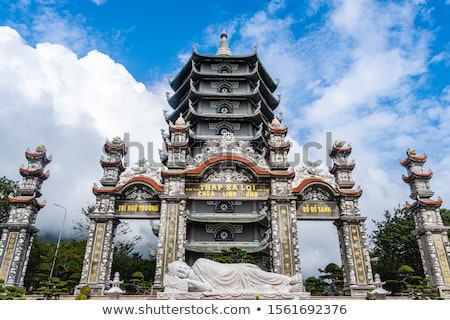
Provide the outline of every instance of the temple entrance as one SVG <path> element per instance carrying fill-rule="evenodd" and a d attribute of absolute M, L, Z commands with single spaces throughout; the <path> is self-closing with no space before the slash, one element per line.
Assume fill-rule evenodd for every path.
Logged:
<path fill-rule="evenodd" d="M 140 220 L 124 219 L 120 219 L 121 223 L 118 227 L 118 233 L 116 239 L 116 244 L 121 242 L 128 243 L 133 240 L 133 251 L 141 255 L 143 259 L 154 259 L 156 255 L 156 249 L 158 240 L 157 235 L 158 220 L 138 219 Z M 126 234 L 119 231 L 119 229 L 123 227 L 122 224 L 126 224 Z M 137 241 L 134 241 L 135 237 L 139 237 Z M 113 270 L 114 273 L 117 270 Z"/>
<path fill-rule="evenodd" d="M 325 241 L 339 244 L 340 260 L 344 270 L 344 295 L 365 296 L 375 288 L 368 249 L 364 217 L 360 212 L 358 202 L 363 190 L 355 186 L 352 174 L 356 162 L 348 160 L 353 148 L 341 141 L 335 141 L 328 151 L 333 166 L 326 172 L 311 163 L 299 169 L 287 159 L 292 143 L 287 139 L 288 127 L 275 112 L 281 99 L 275 93 L 279 82 L 272 78 L 261 62 L 256 50 L 247 55 L 232 56 L 226 33 L 222 33 L 219 49 L 215 55 L 200 54 L 195 49 L 179 74 L 169 80 L 174 94 L 167 94 L 167 103 L 173 112 L 163 112 L 168 128 L 160 130 L 164 145 L 159 151 L 161 165 L 157 167 L 140 158 L 134 167 L 125 168 L 124 160 L 129 148 L 119 136 L 105 142 L 100 162 L 104 174 L 92 189 L 96 198 L 95 209 L 90 215 L 90 224 L 79 288 L 88 285 L 94 295 L 102 295 L 111 284 L 113 255 L 118 226 L 122 220 L 149 221 L 148 230 L 157 234 L 157 243 L 152 252 L 156 260 L 154 290 L 163 291 L 170 275 L 169 267 L 181 262 L 184 266 L 212 265 L 208 259 L 229 248 L 237 247 L 260 259 L 258 270 L 262 278 L 272 277 L 297 288 L 296 294 L 301 292 L 302 267 L 309 263 L 300 256 L 303 246 L 315 248 L 307 243 L 315 238 L 308 233 L 320 234 L 315 243 L 328 239 L 316 228 L 303 229 L 302 223 L 332 222 L 335 231 L 323 231 L 338 236 Z M 3 234 L 0 244 L 1 278 L 11 285 L 21 285 L 35 229 L 33 225 L 37 212 L 43 206 L 36 199 L 40 194 L 40 185 L 49 176 L 42 170 L 50 161 L 42 145 L 33 152 L 26 152 L 30 167 L 20 169 L 24 179 L 17 198 L 11 197 L 12 207 L 7 223 L 2 224 Z M 427 156 L 418 156 L 412 148 L 401 163 L 409 172 L 403 180 L 411 186 L 411 196 L 416 202 L 410 206 L 419 222 L 414 232 L 418 238 L 425 269 L 441 296 L 449 297 L 450 291 L 447 227 L 443 226 L 439 214 L 440 200 L 432 200 L 428 182 L 432 173 L 424 173 L 422 166 Z M 188 293 L 188 286 L 183 286 L 182 293 Z M 327 261 L 317 266 L 325 268 Z"/>
<path fill-rule="evenodd" d="M 299 248 L 302 274 L 304 280 L 311 276 L 318 278 L 321 274 L 318 269 L 323 269 L 330 263 L 334 263 L 342 267 L 342 261 L 340 254 L 338 233 L 336 228 L 331 221 L 303 221 L 298 221 L 298 226 Z"/>
<path fill-rule="evenodd" d="M 159 152 L 162 166 L 155 168 L 144 159 L 139 160 L 135 167 L 125 168 L 122 162 L 128 148 L 119 136 L 105 143 L 101 164 L 104 171 L 100 186 L 94 185 L 93 191 L 96 196 L 95 211 L 90 215 L 91 223 L 80 285 L 89 285 L 95 293 L 101 294 L 109 286 L 116 228 L 121 219 L 158 220 L 158 242 L 156 248 L 156 269 L 154 289 L 162 291 L 170 271 L 168 267 L 178 260 L 191 266 L 199 260 L 221 254 L 223 249 L 238 248 L 257 258 L 262 271 L 284 276 L 278 278 L 301 279 L 301 259 L 299 252 L 298 221 L 333 221 L 337 231 L 340 253 L 345 270 L 345 295 L 364 296 L 374 287 L 364 228 L 365 218 L 361 216 L 357 202 L 363 191 L 353 188 L 352 172 L 354 163 L 347 160 L 352 148 L 338 140 L 329 152 L 334 166 L 326 173 L 311 165 L 299 169 L 287 160 L 291 144 L 287 139 L 288 128 L 274 112 L 280 101 L 274 93 L 278 84 L 269 74 L 260 61 L 256 51 L 248 55 L 232 56 L 226 33 L 222 33 L 219 49 L 215 55 L 204 55 L 195 51 L 177 76 L 169 80 L 174 93 L 166 95 L 168 104 L 173 111 L 164 113 L 168 128 L 160 130 L 165 145 Z"/>
<path fill-rule="evenodd" d="M 302 231 L 297 231 L 297 225 L 304 223 L 332 222 L 338 239 L 331 239 L 330 243 L 338 242 L 345 272 L 345 295 L 366 295 L 371 288 L 372 278 L 364 227 L 364 219 L 357 211 L 357 200 L 362 192 L 338 187 L 333 181 L 335 177 L 316 171 L 299 170 L 292 182 L 293 187 L 291 196 L 286 200 L 285 195 L 289 184 L 285 177 L 268 180 L 259 177 L 251 166 L 234 156 L 232 161 L 223 158 L 200 171 L 192 171 L 192 176 L 174 177 L 151 166 L 144 159 L 125 171 L 121 161 L 125 148 L 123 141 L 117 138 L 103 146 L 107 157 L 101 161 L 105 170 L 102 187 L 93 186 L 97 198 L 95 211 L 90 216 L 91 224 L 80 286 L 88 285 L 98 294 L 102 294 L 110 283 L 112 259 L 117 227 L 121 220 L 134 220 L 149 221 L 148 230 L 157 235 L 155 289 L 162 289 L 167 266 L 174 261 L 185 261 L 193 264 L 197 259 L 210 257 L 220 253 L 223 248 L 238 247 L 259 257 L 268 271 L 286 275 L 290 277 L 301 272 L 301 264 L 308 264 L 300 256 L 299 233 L 301 240 Z M 335 153 L 339 155 L 340 150 L 335 145 Z M 163 187 L 162 173 L 166 183 Z M 118 175 L 116 180 L 111 172 Z"/>

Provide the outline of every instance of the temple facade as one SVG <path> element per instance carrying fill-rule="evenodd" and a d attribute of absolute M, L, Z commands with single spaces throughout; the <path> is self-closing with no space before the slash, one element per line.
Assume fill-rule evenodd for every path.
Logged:
<path fill-rule="evenodd" d="M 354 161 L 348 160 L 353 147 L 337 140 L 328 151 L 332 164 L 327 171 L 312 165 L 297 168 L 287 160 L 291 144 L 287 139 L 288 127 L 275 112 L 281 100 L 275 94 L 278 84 L 263 66 L 256 51 L 246 55 L 233 55 L 228 44 L 227 34 L 223 32 L 216 54 L 200 54 L 194 49 L 186 64 L 170 82 L 173 93 L 167 95 L 168 106 L 173 110 L 164 112 L 167 128 L 160 129 L 165 146 L 160 151 L 162 166 L 155 167 L 143 158 L 127 169 L 124 164 L 127 146 L 119 136 L 105 142 L 100 162 L 104 174 L 92 189 L 96 199 L 95 207 L 90 216 L 90 225 L 80 282 L 75 291 L 75 296 L 83 286 L 90 286 L 93 295 L 105 295 L 111 287 L 113 254 L 117 228 L 121 220 L 132 219 L 148 220 L 158 240 L 155 254 L 156 270 L 153 288 L 156 293 L 164 290 L 165 278 L 171 263 L 181 261 L 192 266 L 198 261 L 205 261 L 223 253 L 225 249 L 238 248 L 253 256 L 261 270 L 301 280 L 301 261 L 297 225 L 304 220 L 329 221 L 336 226 L 344 275 L 344 294 L 350 296 L 366 296 L 376 288 L 380 281 L 373 279 L 365 227 L 365 217 L 361 215 L 358 202 L 362 192 L 353 179 Z M 11 208 L 6 222 L 0 224 L 0 278 L 8 285 L 22 287 L 34 235 L 38 232 L 35 226 L 37 213 L 46 205 L 38 201 L 42 184 L 50 175 L 43 169 L 53 160 L 46 155 L 46 148 L 42 144 L 33 152 L 28 149 L 25 153 L 29 165 L 19 168 L 23 179 L 16 195 L 8 198 Z M 410 186 L 410 196 L 415 202 L 406 206 L 414 213 L 416 235 L 426 276 L 441 297 L 450 299 L 450 246 L 447 227 L 443 225 L 440 209 L 442 201 L 432 199 L 434 193 L 430 187 L 431 171 L 425 172 L 423 166 L 428 157 L 419 155 L 410 147 L 406 159 L 400 161 L 407 171 L 402 180 Z M 305 291 L 300 285 L 297 292 Z"/>
<path fill-rule="evenodd" d="M 23 287 L 25 274 L 34 237 L 38 231 L 35 225 L 38 212 L 46 205 L 38 200 L 41 195 L 41 188 L 42 184 L 49 176 L 49 172 L 45 170 L 45 166 L 51 162 L 51 157 L 47 156 L 45 146 L 39 145 L 34 151 L 26 150 L 25 155 L 29 165 L 25 166 L 21 166 L 19 170 L 22 180 L 15 196 L 11 195 L 7 198 L 10 204 L 10 211 L 6 221 L 0 224 L 1 235 L 0 242 L 0 279 L 4 280 L 5 285 L 10 286 Z"/>
<path fill-rule="evenodd" d="M 155 290 L 162 290 L 168 265 L 177 260 L 192 264 L 199 258 L 211 258 L 222 253 L 224 249 L 239 248 L 254 256 L 259 266 L 264 270 L 290 276 L 301 276 L 297 224 L 299 220 L 326 220 L 334 222 L 338 230 L 341 254 L 345 272 L 345 295 L 364 296 L 374 288 L 364 225 L 365 218 L 361 216 L 358 204 L 362 191 L 354 188 L 352 173 L 355 163 L 348 160 L 352 148 L 337 141 L 330 152 L 334 164 L 327 174 L 315 167 L 293 168 L 287 159 L 291 143 L 286 139 L 288 128 L 275 113 L 280 101 L 274 93 L 278 84 L 263 66 L 256 51 L 246 55 L 233 55 L 228 44 L 227 34 L 223 33 L 216 54 L 207 55 L 199 53 L 194 49 L 188 61 L 176 76 L 169 80 L 173 93 L 166 96 L 171 110 L 164 113 L 168 127 L 161 130 L 165 146 L 160 151 L 162 167 L 153 167 L 143 158 L 134 167 L 125 168 L 122 161 L 128 149 L 122 139 L 117 137 L 105 143 L 101 162 L 104 172 L 99 185 L 95 184 L 93 190 L 97 198 L 94 212 L 90 216 L 91 221 L 81 280 L 78 288 L 88 284 L 95 294 L 103 294 L 111 280 L 113 249 L 116 229 L 121 219 L 149 219 L 157 236 Z"/>

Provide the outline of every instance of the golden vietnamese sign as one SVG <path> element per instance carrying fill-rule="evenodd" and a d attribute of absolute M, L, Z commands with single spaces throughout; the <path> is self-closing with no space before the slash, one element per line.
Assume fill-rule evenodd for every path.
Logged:
<path fill-rule="evenodd" d="M 197 183 L 195 184 L 186 184 L 185 191 L 186 195 L 191 198 L 205 198 L 212 199 L 210 198 L 225 199 L 264 199 L 269 196 L 270 190 L 268 185 L 262 185 L 251 183 Z"/>
<path fill-rule="evenodd" d="M 330 219 L 334 220 L 339 218 L 339 208 L 337 203 L 332 201 L 299 201 L 297 204 L 297 218 L 302 219 Z"/>
<path fill-rule="evenodd" d="M 137 217 L 140 216 L 152 216 L 156 214 L 159 214 L 160 206 L 158 202 L 138 201 L 128 200 L 122 201 L 117 201 L 115 209 L 116 215 L 123 216 Z"/>

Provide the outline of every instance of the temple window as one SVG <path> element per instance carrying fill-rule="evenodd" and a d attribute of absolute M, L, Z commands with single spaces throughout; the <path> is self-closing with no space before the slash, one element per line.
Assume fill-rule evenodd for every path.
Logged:
<path fill-rule="evenodd" d="M 234 241 L 234 233 L 230 230 L 227 228 L 222 228 L 218 230 L 217 231 L 214 236 L 215 241 Z"/>
<path fill-rule="evenodd" d="M 225 94 L 228 93 L 232 92 L 232 88 L 231 87 L 226 85 L 223 85 L 218 88 L 218 92 Z"/>
<path fill-rule="evenodd" d="M 216 135 L 223 135 L 228 133 L 232 133 L 233 132 L 232 129 L 227 126 L 223 126 L 219 127 L 216 131 Z"/>
<path fill-rule="evenodd" d="M 215 212 L 218 213 L 230 213 L 234 212 L 234 209 L 232 204 L 228 201 L 219 201 L 215 206 Z"/>
<path fill-rule="evenodd" d="M 218 72 L 216 73 L 224 74 L 228 74 L 232 73 L 233 68 L 233 64 L 223 62 L 219 64 L 214 64 L 211 66 L 214 71 L 214 69 Z M 238 65 L 234 65 L 235 69 L 237 69 Z"/>
<path fill-rule="evenodd" d="M 228 113 L 232 113 L 233 110 L 232 109 L 229 105 L 223 104 L 221 105 L 217 108 L 217 113 L 227 114 Z"/>

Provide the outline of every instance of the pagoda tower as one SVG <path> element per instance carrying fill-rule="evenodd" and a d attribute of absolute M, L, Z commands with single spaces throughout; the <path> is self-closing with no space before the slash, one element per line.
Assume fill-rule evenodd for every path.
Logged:
<path fill-rule="evenodd" d="M 166 95 L 170 111 L 163 111 L 168 127 L 161 130 L 164 146 L 159 152 L 162 164 L 160 168 L 151 167 L 145 159 L 139 159 L 136 167 L 125 168 L 122 163 L 127 147 L 119 137 L 105 145 L 106 158 L 101 162 L 104 172 L 100 186 L 94 185 L 93 191 L 97 199 L 96 208 L 90 216 L 91 224 L 79 289 L 88 284 L 95 294 L 102 294 L 110 284 L 112 256 L 116 227 L 121 219 L 148 219 L 158 240 L 155 252 L 156 268 L 153 290 L 157 292 L 164 289 L 164 281 L 170 262 L 183 261 L 190 265 L 200 258 L 212 258 L 222 254 L 224 250 L 239 249 L 254 257 L 257 265 L 263 270 L 289 276 L 301 277 L 297 222 L 301 220 L 328 220 L 334 222 L 338 229 L 345 274 L 345 294 L 362 297 L 374 288 L 363 220 L 358 207 L 358 199 L 363 191 L 353 188 L 354 182 L 351 174 L 355 164 L 347 160 L 352 148 L 336 143 L 330 154 L 335 164 L 326 175 L 315 167 L 295 168 L 287 161 L 291 144 L 287 139 L 288 128 L 275 113 L 281 99 L 275 94 L 278 84 L 269 74 L 262 64 L 256 51 L 246 55 L 233 55 L 229 46 L 227 33 L 222 33 L 218 49 L 215 54 L 200 54 L 194 49 L 187 62 L 169 83 L 173 92 Z M 298 292 L 305 290 L 300 285 Z"/>
<path fill-rule="evenodd" d="M 46 149 L 43 145 L 39 145 L 34 152 L 28 150 L 24 153 L 28 162 L 27 167 L 23 166 L 20 167 L 20 173 L 22 177 L 22 181 L 17 191 L 17 195 L 8 197 L 10 205 L 10 210 L 9 215 L 5 223 L 0 224 L 1 233 L 0 246 L 0 279 L 4 280 L 5 285 L 23 287 L 26 270 L 34 236 L 38 231 L 35 225 L 38 212 L 46 205 L 37 200 L 41 195 L 41 188 L 42 184 L 49 176 L 49 172 L 44 171 L 46 165 L 51 162 L 51 157 L 46 156 Z"/>
<path fill-rule="evenodd" d="M 407 208 L 413 212 L 416 228 L 412 231 L 417 239 L 426 278 L 430 279 L 430 284 L 435 288 L 441 298 L 450 299 L 450 244 L 448 238 L 448 231 L 449 227 L 444 226 L 440 212 L 440 207 L 442 203 L 442 199 L 432 200 L 434 194 L 430 186 L 430 180 L 432 177 L 432 171 L 425 172 L 424 167 L 427 157 L 426 155 L 419 156 L 414 148 L 409 148 L 406 153 L 407 158 L 399 162 L 407 171 L 407 176 L 403 175 L 403 181 L 409 185 L 410 189 L 410 198 L 416 201 L 412 204 L 407 204 Z"/>
<path fill-rule="evenodd" d="M 274 113 L 280 101 L 274 94 L 278 84 L 267 72 L 255 51 L 248 55 L 233 55 L 229 47 L 226 33 L 222 33 L 219 47 L 215 55 L 203 55 L 195 51 L 176 77 L 169 81 L 174 93 L 167 98 L 173 112 L 164 112 L 170 129 L 168 134 L 163 131 L 165 149 L 159 151 L 164 165 L 161 174 L 165 190 L 161 207 L 161 220 L 158 243 L 156 284 L 163 279 L 168 263 L 180 259 L 192 265 L 197 258 L 211 258 L 220 254 L 224 249 L 239 248 L 254 256 L 261 269 L 289 276 L 301 275 L 297 226 L 298 220 L 331 220 L 337 225 L 345 274 L 345 295 L 364 296 L 374 288 L 364 223 L 365 219 L 359 211 L 358 200 L 362 193 L 361 189 L 353 189 L 352 171 L 355 164 L 347 160 L 352 148 L 336 142 L 329 154 L 334 163 L 328 175 L 313 167 L 304 168 L 296 171 L 287 160 L 291 142 L 286 140 L 288 129 Z"/>
<path fill-rule="evenodd" d="M 194 50 L 189 60 L 175 78 L 169 80 L 174 93 L 168 96 L 168 102 L 173 111 L 165 113 L 169 127 L 168 134 L 164 133 L 165 149 L 160 151 L 164 167 L 161 173 L 165 189 L 162 201 L 157 260 L 157 270 L 161 270 L 161 281 L 167 264 L 175 260 L 183 260 L 190 264 L 200 257 L 210 258 L 221 253 L 223 249 L 239 248 L 254 256 L 263 270 L 282 272 L 287 275 L 299 273 L 299 256 L 274 259 L 272 253 L 277 252 L 282 241 L 282 233 L 272 233 L 272 224 L 280 218 L 272 216 L 271 212 L 283 211 L 286 216 L 284 228 L 288 228 L 289 234 L 296 235 L 296 224 L 289 214 L 290 199 L 281 199 L 273 189 L 276 181 L 288 185 L 295 173 L 288 167 L 287 154 L 290 145 L 285 140 L 287 128 L 281 126 L 274 114 L 280 100 L 272 94 L 278 86 L 264 68 L 256 52 L 246 55 L 232 55 L 226 33 L 222 33 L 219 47 L 215 55 L 203 55 Z M 296 238 L 285 245 L 298 248 Z"/>

